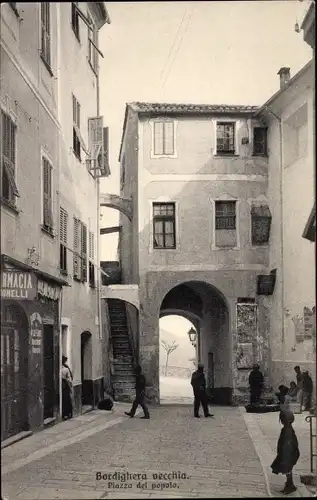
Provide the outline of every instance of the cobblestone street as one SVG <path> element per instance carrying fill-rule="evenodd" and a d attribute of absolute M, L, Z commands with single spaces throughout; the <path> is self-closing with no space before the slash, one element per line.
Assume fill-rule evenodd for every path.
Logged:
<path fill-rule="evenodd" d="M 268 496 L 265 480 L 260 463 L 239 408 L 213 408 L 215 419 L 192 419 L 192 407 L 183 405 L 152 408 L 150 421 L 139 420 L 139 414 L 134 420 L 121 417 L 126 405 L 119 404 L 112 414 L 96 411 L 68 422 L 62 423 L 34 435 L 3 450 L 2 455 L 2 487 L 4 497 L 11 499 L 98 498 L 221 497 L 252 497 L 255 493 L 259 496 Z M 122 482 L 118 480 L 95 480 L 98 472 L 105 474 L 115 473 L 146 474 L 147 479 L 133 479 Z M 155 474 L 175 472 L 175 478 L 158 479 Z M 69 429 L 77 425 L 80 433 Z M 179 472 L 183 477 L 177 478 Z"/>

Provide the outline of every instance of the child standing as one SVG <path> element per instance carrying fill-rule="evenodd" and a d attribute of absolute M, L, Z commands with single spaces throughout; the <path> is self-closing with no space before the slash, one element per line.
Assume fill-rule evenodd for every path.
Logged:
<path fill-rule="evenodd" d="M 282 423 L 283 427 L 281 431 L 277 446 L 277 455 L 271 466 L 273 474 L 278 474 L 280 473 L 286 475 L 286 482 L 282 491 L 285 494 L 289 494 L 297 490 L 294 484 L 293 479 L 292 471 L 299 458 L 300 454 L 296 435 L 292 425 L 294 421 L 294 414 L 289 410 L 280 411 L 280 422 Z"/>

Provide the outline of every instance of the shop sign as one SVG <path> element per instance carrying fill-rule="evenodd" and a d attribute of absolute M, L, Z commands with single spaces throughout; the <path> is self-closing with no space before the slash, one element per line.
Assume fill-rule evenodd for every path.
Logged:
<path fill-rule="evenodd" d="M 35 312 L 30 317 L 30 323 L 31 339 L 32 353 L 35 354 L 41 354 L 42 340 L 42 319 L 39 313 Z"/>
<path fill-rule="evenodd" d="M 29 272 L 24 272 L 17 270 L 3 270 L 1 273 L 1 297 L 6 298 L 22 300 L 34 300 L 36 297 L 36 277 L 33 273 Z"/>
<path fill-rule="evenodd" d="M 38 293 L 42 296 L 52 300 L 59 300 L 61 288 L 50 284 L 39 279 L 38 282 Z"/>

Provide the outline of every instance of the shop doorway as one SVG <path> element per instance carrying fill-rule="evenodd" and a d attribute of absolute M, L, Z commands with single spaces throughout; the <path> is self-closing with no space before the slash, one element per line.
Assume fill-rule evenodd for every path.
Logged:
<path fill-rule="evenodd" d="M 43 324 L 43 344 L 44 366 L 44 419 L 50 418 L 54 418 L 55 395 L 54 380 L 54 332 L 53 325 L 47 324 Z"/>
<path fill-rule="evenodd" d="M 81 334 L 81 372 L 82 394 L 82 405 L 93 405 L 93 394 L 92 371 L 92 337 L 90 332 L 86 331 Z"/>
<path fill-rule="evenodd" d="M 27 388 L 28 374 L 28 322 L 25 314 L 20 305 L 3 305 L 2 309 L 1 346 L 1 441 L 28 429 L 27 399 L 28 387 Z"/>

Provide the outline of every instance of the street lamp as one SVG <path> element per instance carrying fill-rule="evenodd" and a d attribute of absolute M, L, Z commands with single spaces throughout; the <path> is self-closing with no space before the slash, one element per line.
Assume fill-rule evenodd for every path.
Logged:
<path fill-rule="evenodd" d="M 191 343 L 195 348 L 196 346 L 196 339 L 197 333 L 196 331 L 192 326 L 188 332 L 189 339 Z"/>

